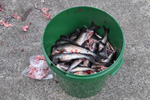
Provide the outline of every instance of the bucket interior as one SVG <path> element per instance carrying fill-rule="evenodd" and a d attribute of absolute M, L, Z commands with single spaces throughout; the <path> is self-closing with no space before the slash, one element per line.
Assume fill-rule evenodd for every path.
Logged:
<path fill-rule="evenodd" d="M 120 54 L 123 49 L 124 41 L 123 34 L 119 25 L 115 20 L 114 18 L 113 18 L 108 14 L 103 11 L 100 10 L 95 8 L 89 7 L 75 7 L 66 10 L 58 14 L 50 21 L 45 30 L 43 37 L 43 42 L 42 44 L 45 52 L 47 57 L 49 57 L 51 53 L 51 49 L 53 45 L 60 37 L 60 35 L 67 35 L 73 33 L 77 27 L 82 28 L 85 24 L 89 29 L 91 25 L 92 20 L 93 21 L 94 21 L 96 25 L 101 26 L 101 28 L 97 31 L 96 32 L 102 36 L 104 36 L 104 32 L 103 25 L 107 28 L 111 29 L 110 30 L 108 37 L 108 40 L 111 44 L 117 51 L 116 54 L 116 58 L 118 58 Z M 48 60 L 51 62 L 49 58 Z"/>

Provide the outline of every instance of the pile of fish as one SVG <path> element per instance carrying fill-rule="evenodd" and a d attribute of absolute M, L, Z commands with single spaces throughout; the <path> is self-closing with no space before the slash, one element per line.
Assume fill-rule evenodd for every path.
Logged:
<path fill-rule="evenodd" d="M 105 34 L 103 37 L 102 37 L 96 33 L 96 30 L 100 29 L 100 26 L 98 26 L 93 22 L 91 22 L 91 28 L 89 28 L 85 26 L 81 29 L 82 28 L 77 28 L 74 33 L 67 35 L 61 35 L 59 40 L 54 44 L 52 48 L 52 52 L 50 58 L 53 63 L 59 68 L 62 70 L 75 74 L 80 75 L 86 75 L 96 73 L 104 70 L 108 68 L 115 60 L 115 56 L 116 50 L 114 50 L 114 49 L 108 41 L 108 39 L 109 29 L 104 26 L 103 26 Z"/>

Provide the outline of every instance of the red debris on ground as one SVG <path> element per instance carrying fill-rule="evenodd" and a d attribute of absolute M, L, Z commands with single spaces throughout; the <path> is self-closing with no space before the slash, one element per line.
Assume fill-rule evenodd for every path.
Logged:
<path fill-rule="evenodd" d="M 18 20 L 21 19 L 19 18 L 21 17 L 16 14 L 14 12 L 12 16 L 14 16 L 12 17 Z"/>
<path fill-rule="evenodd" d="M 56 79 L 55 82 L 57 85 L 59 83 Z"/>
<path fill-rule="evenodd" d="M 28 31 L 29 26 L 27 25 L 25 26 L 24 27 L 23 25 L 22 30 L 26 32 L 27 31 Z"/>
<path fill-rule="evenodd" d="M 49 9 L 47 8 L 43 8 L 41 9 L 42 13 L 47 14 L 48 14 Z"/>
<path fill-rule="evenodd" d="M 24 52 L 24 49 L 21 49 L 21 52 Z"/>
<path fill-rule="evenodd" d="M 0 43 L 1 45 L 2 46 L 3 46 L 3 42 L 2 39 Z"/>
<path fill-rule="evenodd" d="M 35 79 L 39 79 L 40 80 L 44 78 L 44 77 L 48 75 L 50 69 L 47 64 L 43 55 L 36 55 L 38 56 L 33 56 L 30 58 L 30 62 L 28 74 L 28 77 Z"/>
<path fill-rule="evenodd" d="M 4 11 L 4 5 L 0 4 L 0 11 Z"/>
<path fill-rule="evenodd" d="M 0 11 L 4 11 L 4 9 L 0 8 Z"/>
<path fill-rule="evenodd" d="M 11 27 L 13 25 L 11 24 L 6 23 L 8 22 L 3 22 L 3 25 L 6 27 Z"/>
<path fill-rule="evenodd" d="M 30 26 L 32 23 L 29 23 Z"/>
<path fill-rule="evenodd" d="M 42 16 L 46 19 L 50 20 L 51 18 L 50 19 L 50 14 L 47 12 L 51 11 L 47 8 L 43 7 L 44 8 L 39 8 L 37 2 L 35 5 L 35 9 L 40 10 L 41 10 L 42 14 Z"/>
<path fill-rule="evenodd" d="M 41 8 L 42 14 L 44 18 L 50 20 L 51 18 L 50 19 L 50 14 L 48 13 L 49 9 L 47 8 Z"/>
<path fill-rule="evenodd" d="M 12 24 L 8 24 L 6 21 L 2 21 L 1 19 L 0 24 L 1 25 L 3 25 L 5 27 L 9 27 L 14 26 Z"/>
<path fill-rule="evenodd" d="M 26 35 L 23 35 L 24 40 L 26 37 Z"/>
<path fill-rule="evenodd" d="M 44 18 L 50 20 L 51 18 L 50 19 L 50 14 L 46 14 L 44 13 L 42 14 Z"/>

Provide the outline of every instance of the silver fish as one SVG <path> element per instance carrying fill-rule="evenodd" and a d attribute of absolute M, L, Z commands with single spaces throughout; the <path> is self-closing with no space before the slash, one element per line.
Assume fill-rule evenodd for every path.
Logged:
<path fill-rule="evenodd" d="M 80 71 L 86 71 L 90 70 L 94 71 L 95 69 L 90 68 L 81 66 L 77 66 L 77 67 L 71 70 L 70 72 L 72 73 Z"/>
<path fill-rule="evenodd" d="M 101 51 L 104 47 L 105 43 L 106 44 L 108 37 L 109 29 L 108 29 L 104 26 L 103 26 L 105 33 L 104 37 L 102 39 L 100 43 L 99 41 L 99 51 Z"/>
<path fill-rule="evenodd" d="M 102 71 L 108 68 L 108 67 L 102 65 L 94 64 L 91 66 L 91 68 L 96 69 L 97 69 L 98 72 Z"/>
<path fill-rule="evenodd" d="M 89 40 L 89 42 L 98 43 L 102 40 L 98 40 L 93 37 L 92 36 Z"/>
<path fill-rule="evenodd" d="M 79 36 L 75 41 L 76 44 L 81 45 L 87 40 L 90 39 L 94 32 L 93 30 L 87 30 L 86 32 L 82 32 Z"/>
<path fill-rule="evenodd" d="M 116 51 L 115 51 L 109 55 L 107 59 L 103 60 L 102 59 L 102 64 L 107 67 L 108 67 L 113 63 L 113 59 L 115 55 Z"/>
<path fill-rule="evenodd" d="M 70 41 L 64 40 L 59 40 L 54 44 L 56 45 L 65 44 L 66 43 L 70 43 Z"/>
<path fill-rule="evenodd" d="M 58 54 L 51 56 L 51 60 L 55 63 L 53 64 L 56 64 L 60 61 L 69 61 L 75 59 L 80 59 L 85 58 L 92 62 L 92 63 L 96 63 L 95 59 L 90 55 L 78 53 L 60 53 L 62 54 Z"/>
<path fill-rule="evenodd" d="M 99 29 L 100 27 L 101 26 L 97 26 L 92 20 L 91 27 L 89 30 L 86 26 L 84 26 L 84 30 L 78 37 L 75 41 L 76 44 L 81 45 L 87 40 L 91 38 L 95 30 Z"/>
<path fill-rule="evenodd" d="M 71 35 L 70 40 L 71 41 L 73 42 L 77 37 L 80 33 L 81 32 L 80 28 L 77 28 L 73 34 Z"/>
<path fill-rule="evenodd" d="M 70 44 L 62 44 L 60 45 L 55 45 L 53 48 L 52 56 L 53 55 L 54 55 L 61 51 L 62 52 L 75 53 L 79 53 L 92 55 L 97 61 L 100 61 L 101 57 L 101 56 L 94 53 L 86 49 L 76 45 Z"/>
<path fill-rule="evenodd" d="M 101 42 L 99 42 L 98 52 L 99 51 L 101 51 L 103 49 L 105 44 L 104 44 Z"/>
<path fill-rule="evenodd" d="M 70 65 L 66 65 L 65 63 L 58 63 L 56 66 L 61 69 L 65 71 L 68 70 L 69 66 Z"/>
<path fill-rule="evenodd" d="M 74 60 L 73 63 L 72 63 L 67 71 L 68 72 L 69 72 L 83 61 L 80 59 L 76 59 L 78 60 Z"/>
<path fill-rule="evenodd" d="M 84 47 L 95 53 L 96 53 L 98 49 L 98 43 L 100 42 L 95 39 L 91 37 L 88 41 L 85 41 L 82 45 L 82 47 Z"/>
<path fill-rule="evenodd" d="M 85 66 L 90 68 L 92 64 L 89 60 L 83 59 L 83 62 L 78 65 L 81 66 Z"/>
<path fill-rule="evenodd" d="M 97 44 L 98 43 L 93 43 L 89 49 L 91 49 L 89 50 L 93 52 L 96 53 L 98 49 Z"/>

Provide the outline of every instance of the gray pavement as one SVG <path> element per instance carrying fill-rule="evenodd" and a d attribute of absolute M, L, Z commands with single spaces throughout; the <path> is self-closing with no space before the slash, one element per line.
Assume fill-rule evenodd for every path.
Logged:
<path fill-rule="evenodd" d="M 41 3 L 40 0 L 0 0 L 0 4 L 1 3 L 6 5 L 6 9 L 5 13 L 0 12 L 0 20 L 3 20 L 3 16 L 8 15 L 15 11 L 21 16 L 29 7 L 33 7 L 35 3 L 39 3 L 39 7 L 46 7 L 52 10 L 50 13 L 52 18 L 61 11 L 67 8 L 75 6 L 90 6 L 98 8 L 103 10 L 107 12 L 115 18 L 119 23 L 124 33 L 126 45 L 124 55 L 124 63 L 122 67 L 116 75 L 112 77 L 109 77 L 106 85 L 101 92 L 94 96 L 83 100 L 150 100 L 150 64 L 150 25 L 150 2 L 148 3 L 149 0 L 45 0 L 45 3 Z M 0 45 L 0 100 L 77 100 L 77 98 L 72 97 L 64 93 L 59 86 L 54 80 L 57 80 L 55 76 L 53 80 L 39 81 L 33 80 L 21 75 L 22 70 L 29 65 L 29 57 L 33 55 L 42 54 L 41 41 L 44 30 L 46 26 L 49 21 L 41 17 L 41 12 L 37 10 L 33 10 L 27 18 L 27 21 L 23 22 L 13 19 L 9 22 L 13 25 L 13 27 L 5 28 L 2 26 L 0 26 L 0 41 L 3 40 L 3 46 Z M 26 32 L 22 32 L 21 27 L 31 22 L 30 29 Z M 27 35 L 25 39 L 23 39 L 23 35 Z M 19 51 L 24 48 L 24 52 Z"/>

